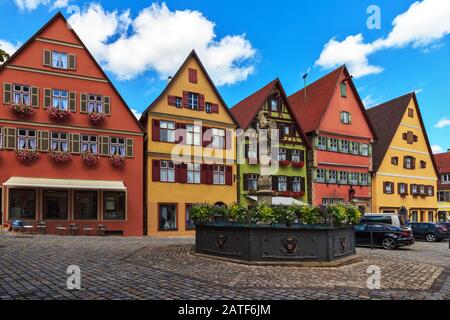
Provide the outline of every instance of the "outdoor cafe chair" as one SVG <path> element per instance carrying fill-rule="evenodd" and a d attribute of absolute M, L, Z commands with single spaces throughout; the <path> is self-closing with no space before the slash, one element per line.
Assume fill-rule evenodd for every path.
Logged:
<path fill-rule="evenodd" d="M 59 223 L 56 227 L 56 229 L 60 236 L 61 235 L 62 235 L 68 230 L 67 227 L 64 226 L 60 224 Z"/>
<path fill-rule="evenodd" d="M 68 227 L 70 235 L 78 235 L 79 228 L 78 228 L 77 224 L 73 223 L 72 223 L 68 225 Z"/>
<path fill-rule="evenodd" d="M 21 220 L 13 220 L 11 224 L 11 231 L 14 232 L 21 232 L 24 224 Z"/>
<path fill-rule="evenodd" d="M 40 221 L 36 226 L 36 232 L 39 234 L 43 234 L 44 236 L 47 232 L 47 226 L 45 221 Z"/>
<path fill-rule="evenodd" d="M 33 226 L 31 223 L 24 223 L 22 229 L 22 233 L 26 233 L 33 234 L 35 230 L 34 224 Z"/>
<path fill-rule="evenodd" d="M 94 231 L 94 228 L 90 226 L 86 225 L 83 228 L 83 233 L 86 237 L 87 236 L 92 232 Z"/>
<path fill-rule="evenodd" d="M 100 236 L 105 236 L 106 232 L 106 227 L 102 224 L 98 224 L 97 227 L 97 235 Z"/>

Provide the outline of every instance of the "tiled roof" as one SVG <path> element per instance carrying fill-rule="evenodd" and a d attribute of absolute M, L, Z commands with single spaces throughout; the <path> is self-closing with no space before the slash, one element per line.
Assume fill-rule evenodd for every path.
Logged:
<path fill-rule="evenodd" d="M 450 151 L 445 153 L 435 154 L 434 156 L 438 169 L 441 174 L 446 173 L 450 173 Z"/>

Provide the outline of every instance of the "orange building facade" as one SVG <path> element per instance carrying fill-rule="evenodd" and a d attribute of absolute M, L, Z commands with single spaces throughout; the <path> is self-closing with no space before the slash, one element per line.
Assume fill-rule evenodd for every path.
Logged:
<path fill-rule="evenodd" d="M 16 219 L 33 226 L 43 221 L 47 226 L 47 232 L 54 233 L 58 227 L 65 228 L 75 223 L 81 233 L 85 227 L 93 228 L 93 233 L 100 223 L 109 232 L 129 236 L 143 235 L 143 129 L 113 85 L 62 15 L 57 14 L 7 61 L 0 68 L 0 183 L 2 218 L 3 225 L 7 226 Z"/>

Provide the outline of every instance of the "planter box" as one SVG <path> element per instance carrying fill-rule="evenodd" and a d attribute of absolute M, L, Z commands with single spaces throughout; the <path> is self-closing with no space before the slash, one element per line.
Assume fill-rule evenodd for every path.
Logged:
<path fill-rule="evenodd" d="M 326 225 L 294 225 L 290 227 L 282 226 L 259 226 L 235 225 L 230 223 L 214 224 L 201 224 L 196 226 L 196 253 L 204 254 L 251 262 L 286 261 L 332 261 L 355 254 L 355 238 L 353 226 L 333 227 Z"/>

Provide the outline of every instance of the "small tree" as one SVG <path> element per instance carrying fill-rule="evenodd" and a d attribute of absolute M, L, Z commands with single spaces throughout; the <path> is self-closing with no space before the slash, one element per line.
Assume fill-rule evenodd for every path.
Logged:
<path fill-rule="evenodd" d="M 6 61 L 6 60 L 10 58 L 10 56 L 7 52 L 0 48 L 0 63 L 2 63 Z"/>

